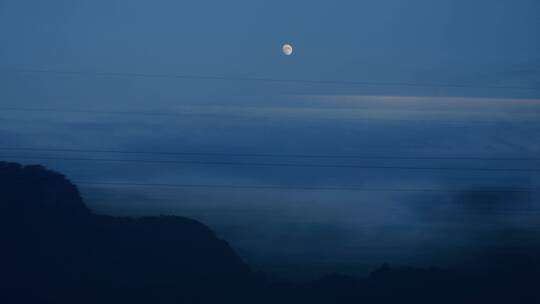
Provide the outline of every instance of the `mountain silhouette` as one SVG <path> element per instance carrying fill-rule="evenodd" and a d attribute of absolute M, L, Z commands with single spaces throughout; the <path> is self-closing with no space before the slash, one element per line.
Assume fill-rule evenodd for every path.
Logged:
<path fill-rule="evenodd" d="M 53 304 L 90 303 L 540 303 L 537 289 L 540 276 L 537 260 L 508 255 L 501 259 L 484 259 L 493 265 L 489 270 L 476 273 L 455 273 L 439 269 L 394 268 L 384 265 L 364 279 L 334 274 L 309 283 L 297 284 L 282 282 L 250 269 L 226 242 L 220 239 L 206 226 L 194 220 L 177 216 L 162 216 L 135 218 L 97 215 L 85 205 L 76 186 L 64 176 L 40 166 L 24 166 L 14 163 L 0 162 L 0 303 L 49 303 Z"/>
<path fill-rule="evenodd" d="M 77 187 L 60 174 L 46 170 L 40 166 L 23 166 L 12 163 L 0 163 L 0 209 L 0 239 L 2 244 L 1 273 L 1 287 L 10 290 L 28 291 L 54 303 L 140 303 L 177 303 L 182 300 L 195 302 L 220 297 L 230 297 L 243 294 L 235 291 L 250 285 L 255 275 L 225 241 L 219 239 L 209 228 L 198 222 L 187 218 L 172 216 L 133 218 L 96 215 L 83 203 Z"/>

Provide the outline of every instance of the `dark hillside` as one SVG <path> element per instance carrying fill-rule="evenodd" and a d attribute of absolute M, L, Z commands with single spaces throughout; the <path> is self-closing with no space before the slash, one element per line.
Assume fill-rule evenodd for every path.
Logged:
<path fill-rule="evenodd" d="M 253 274 L 224 240 L 219 240 L 210 229 L 197 221 L 177 216 L 148 217 L 136 219 L 96 215 L 84 205 L 76 186 L 60 174 L 49 171 L 40 166 L 23 166 L 11 163 L 0 163 L 0 184 L 1 208 L 0 219 L 2 251 L 0 263 L 1 288 L 39 295 L 52 302 L 67 303 L 102 303 L 106 302 L 167 303 L 183 299 L 193 300 L 220 297 L 243 294 L 237 290 L 250 285 L 253 280 Z"/>
<path fill-rule="evenodd" d="M 536 255 L 512 255 L 507 249 L 485 257 L 477 263 L 479 269 L 468 273 L 455 273 L 435 268 L 428 269 L 381 267 L 364 280 L 337 274 L 330 275 L 307 284 L 296 285 L 267 279 L 264 275 L 255 273 L 242 261 L 226 242 L 220 239 L 205 225 L 185 217 L 169 216 L 134 218 L 95 215 L 83 202 L 76 186 L 62 175 L 38 166 L 24 166 L 0 161 L 0 303 L 54 303 L 59 304 L 88 303 L 334 303 L 540 303 L 538 288 L 540 280 L 540 269 Z"/>

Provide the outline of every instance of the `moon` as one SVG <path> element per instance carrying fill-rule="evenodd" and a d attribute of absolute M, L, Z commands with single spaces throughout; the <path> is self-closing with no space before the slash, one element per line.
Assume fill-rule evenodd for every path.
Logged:
<path fill-rule="evenodd" d="M 284 44 L 282 47 L 282 51 L 284 55 L 288 56 L 292 55 L 293 51 L 293 49 L 292 45 L 288 44 Z"/>

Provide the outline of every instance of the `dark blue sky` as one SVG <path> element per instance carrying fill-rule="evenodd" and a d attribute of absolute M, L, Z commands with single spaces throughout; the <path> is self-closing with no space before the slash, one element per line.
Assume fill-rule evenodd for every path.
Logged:
<path fill-rule="evenodd" d="M 499 1 L 462 0 L 362 1 L 0 1 L 0 147 L 65 148 L 91 150 L 165 151 L 393 156 L 539 157 L 540 153 L 540 6 L 537 0 Z M 73 181 L 108 182 L 219 184 L 232 185 L 389 188 L 394 189 L 457 189 L 454 193 L 217 189 L 180 189 L 80 186 L 90 206 L 101 212 L 137 215 L 171 213 L 194 217 L 212 226 L 248 259 L 260 264 L 314 264 L 325 267 L 372 265 L 388 261 L 398 263 L 441 263 L 473 251 L 514 242 L 524 247 L 538 246 L 540 208 L 538 191 L 517 194 L 501 191 L 510 187 L 539 188 L 540 176 L 537 171 L 414 170 L 341 168 L 311 168 L 99 162 L 33 159 L 23 157 L 43 157 L 215 161 L 459 168 L 470 167 L 540 169 L 540 161 L 438 160 L 283 159 L 254 157 L 192 157 L 4 150 L 1 157 L 26 163 L 42 163 L 67 174 Z M 382 85 L 311 84 L 229 80 L 206 80 L 96 75 L 102 72 L 135 73 L 357 82 L 455 84 L 468 86 L 527 87 L 532 89 L 386 86 Z M 22 72 L 34 69 L 84 72 L 80 75 Z M 286 41 L 296 46 L 294 56 L 286 57 L 279 50 Z M 478 191 L 486 188 L 500 192 L 484 194 Z"/>

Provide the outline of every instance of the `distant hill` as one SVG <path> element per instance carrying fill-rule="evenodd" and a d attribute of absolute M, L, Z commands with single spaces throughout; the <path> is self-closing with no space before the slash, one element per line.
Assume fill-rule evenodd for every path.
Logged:
<path fill-rule="evenodd" d="M 426 269 L 381 267 L 365 279 L 361 279 L 334 274 L 306 284 L 292 284 L 278 281 L 252 271 L 228 245 L 203 224 L 184 217 L 166 216 L 134 218 L 97 215 L 85 205 L 76 186 L 64 176 L 40 166 L 25 166 L 0 161 L 0 303 L 87 304 L 136 303 L 370 303 L 540 303 L 540 271 L 537 260 L 508 255 L 501 259 L 485 259 L 487 272 L 476 274 L 457 274 L 434 268 Z"/>

